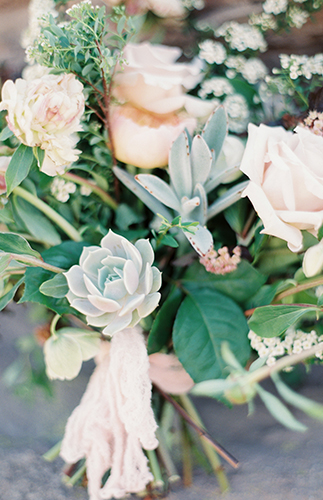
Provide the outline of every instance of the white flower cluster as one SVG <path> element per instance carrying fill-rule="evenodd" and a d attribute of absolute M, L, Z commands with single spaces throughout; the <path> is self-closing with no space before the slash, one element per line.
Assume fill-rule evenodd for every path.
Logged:
<path fill-rule="evenodd" d="M 63 179 L 58 177 L 55 177 L 51 185 L 51 194 L 59 201 L 63 203 L 67 202 L 69 198 L 71 193 L 74 193 L 76 190 L 76 184 L 72 182 L 67 182 Z"/>
<path fill-rule="evenodd" d="M 294 55 L 280 54 L 280 64 L 283 69 L 289 69 L 289 74 L 290 78 L 294 80 L 303 75 L 306 79 L 310 80 L 313 75 L 323 75 L 323 53 L 318 53 L 313 56 L 301 55 Z M 280 72 L 278 69 L 274 68 L 272 73 L 276 74 Z"/>
<path fill-rule="evenodd" d="M 262 30 L 262 31 L 266 31 L 272 29 L 272 30 L 276 30 L 278 26 L 275 18 L 272 14 L 268 14 L 264 12 L 260 13 L 262 14 L 252 14 L 250 17 L 249 21 L 250 25 L 255 26 L 256 26 Z"/>
<path fill-rule="evenodd" d="M 237 51 L 242 52 L 249 49 L 256 51 L 265 52 L 267 48 L 267 44 L 262 34 L 259 29 L 246 23 L 241 24 L 235 21 L 231 21 L 223 24 L 214 32 L 217 37 L 224 37 L 225 41 L 229 44 L 230 48 Z"/>
<path fill-rule="evenodd" d="M 213 41 L 214 40 L 207 39 L 199 44 L 200 51 L 198 56 L 205 61 L 210 64 L 222 64 L 225 60 L 227 56 L 226 50 L 222 43 Z"/>
<path fill-rule="evenodd" d="M 228 127 L 230 131 L 238 134 L 243 132 L 246 130 L 249 120 L 249 109 L 248 104 L 245 98 L 240 94 L 235 93 L 226 97 L 222 103 L 227 113 L 228 119 Z"/>
<path fill-rule="evenodd" d="M 263 5 L 263 9 L 265 13 L 270 14 L 272 14 L 276 15 L 281 13 L 286 12 L 286 11 L 288 7 L 288 0 L 266 0 Z"/>
<path fill-rule="evenodd" d="M 306 23 L 309 17 L 309 13 L 296 6 L 292 6 L 289 10 L 288 15 L 288 23 L 291 27 L 295 27 L 299 29 Z"/>
<path fill-rule="evenodd" d="M 204 99 L 206 96 L 211 94 L 216 97 L 220 97 L 224 95 L 229 95 L 234 93 L 234 89 L 230 82 L 226 78 L 222 77 L 214 77 L 209 79 L 202 82 L 201 87 L 198 93 L 200 97 Z"/>
<path fill-rule="evenodd" d="M 24 49 L 32 45 L 38 36 L 39 36 L 42 24 L 42 18 L 46 13 L 47 15 L 51 14 L 54 18 L 58 16 L 58 13 L 55 9 L 55 2 L 52 0 L 31 0 L 28 7 L 28 15 L 29 21 L 27 30 L 23 32 L 22 37 L 21 44 Z"/>
<path fill-rule="evenodd" d="M 277 357 L 287 354 L 290 355 L 299 353 L 312 347 L 323 341 L 323 335 L 318 336 L 314 329 L 310 333 L 306 333 L 300 330 L 290 327 L 286 332 L 285 336 L 282 340 L 280 337 L 266 338 L 260 337 L 250 330 L 248 336 L 252 348 L 257 351 L 260 358 L 267 357 L 266 364 L 270 366 L 274 365 Z M 323 360 L 323 351 L 318 351 L 315 356 L 322 360 Z"/>

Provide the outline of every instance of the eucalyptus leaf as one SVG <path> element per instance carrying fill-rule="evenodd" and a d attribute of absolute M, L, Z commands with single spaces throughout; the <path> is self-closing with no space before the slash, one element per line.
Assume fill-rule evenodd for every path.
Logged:
<path fill-rule="evenodd" d="M 5 177 L 7 189 L 7 195 L 9 196 L 15 187 L 17 187 L 27 176 L 31 168 L 33 163 L 36 161 L 33 152 L 32 148 L 25 145 L 21 143 L 13 155 L 10 162 L 5 174 Z"/>
<path fill-rule="evenodd" d="M 29 255 L 40 259 L 40 254 L 31 248 L 27 240 L 23 237 L 17 234 L 13 233 L 0 232 L 0 250 L 7 253 L 12 253 L 24 255 Z"/>
<path fill-rule="evenodd" d="M 321 310 L 313 306 L 308 307 L 292 305 L 276 305 L 272 306 L 264 306 L 257 308 L 251 317 L 248 323 L 251 330 L 261 337 L 265 337 L 268 338 L 280 336 L 291 326 L 304 316 L 310 313 L 316 313 Z"/>
<path fill-rule="evenodd" d="M 42 242 L 53 246 L 57 245 L 62 241 L 59 234 L 51 222 L 35 207 L 25 200 L 19 197 L 14 197 L 12 201 L 15 214 L 19 217 L 30 234 Z"/>
<path fill-rule="evenodd" d="M 323 405 L 309 399 L 300 394 L 297 393 L 285 384 L 282 381 L 277 373 L 272 373 L 271 377 L 274 382 L 278 392 L 285 400 L 288 403 L 303 411 L 305 413 L 311 417 L 319 420 L 323 420 Z"/>
<path fill-rule="evenodd" d="M 66 278 L 64 274 L 59 273 L 49 280 L 43 283 L 40 287 L 40 292 L 45 295 L 57 298 L 65 297 L 69 290 Z"/>
<path fill-rule="evenodd" d="M 273 417 L 283 425 L 287 427 L 292 430 L 302 432 L 306 431 L 307 427 L 303 424 L 295 419 L 295 418 L 285 405 L 275 396 L 267 391 L 266 391 L 261 387 L 257 384 L 257 391 L 259 395 L 266 407 Z"/>
<path fill-rule="evenodd" d="M 244 366 L 250 356 L 250 347 L 247 335 L 249 330 L 243 312 L 233 300 L 215 290 L 202 288 L 198 288 L 191 291 L 182 303 L 176 316 L 173 332 L 174 349 L 180 361 L 196 383 L 210 379 L 215 379 L 227 376 L 226 365 L 221 355 L 221 346 L 224 341 L 228 342 L 230 349 L 240 363 Z"/>
<path fill-rule="evenodd" d="M 0 136 L 0 141 L 2 142 L 6 140 L 14 135 L 12 131 L 10 130 L 8 126 L 7 126 L 1 131 Z"/>

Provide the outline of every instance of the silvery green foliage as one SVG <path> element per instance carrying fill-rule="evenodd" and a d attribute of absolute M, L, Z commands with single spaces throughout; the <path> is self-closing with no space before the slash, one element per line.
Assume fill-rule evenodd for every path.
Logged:
<path fill-rule="evenodd" d="M 212 235 L 205 226 L 207 220 L 216 215 L 238 200 L 247 183 L 244 182 L 234 186 L 216 200 L 212 205 L 208 207 L 207 194 L 221 183 L 229 179 L 238 166 L 229 169 L 223 168 L 224 163 L 218 160 L 227 132 L 227 121 L 224 109 L 220 106 L 214 111 L 200 135 L 196 135 L 192 141 L 185 131 L 173 143 L 169 156 L 169 169 L 170 183 L 168 184 L 154 174 L 138 174 L 135 179 L 118 167 L 113 168 L 115 175 L 145 203 L 153 212 L 161 214 L 170 221 L 173 217 L 168 208 L 173 210 L 182 217 L 183 222 L 199 222 L 195 235 L 183 232 L 199 255 L 205 255 L 213 245 Z"/>
<path fill-rule="evenodd" d="M 128 327 L 133 327 L 143 318 L 149 315 L 157 306 L 160 299 L 161 273 L 156 267 L 152 267 L 154 259 L 154 252 L 148 240 L 140 239 L 133 245 L 125 238 L 110 231 L 101 241 L 101 246 L 92 246 L 84 248 L 80 258 L 79 265 L 74 265 L 65 273 L 70 291 L 66 296 L 72 307 L 85 315 L 89 325 L 103 328 L 102 333 L 106 335 L 111 335 Z"/>

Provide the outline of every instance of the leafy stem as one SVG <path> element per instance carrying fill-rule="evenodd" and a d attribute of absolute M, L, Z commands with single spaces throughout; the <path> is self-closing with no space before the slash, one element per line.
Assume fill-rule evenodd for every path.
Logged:
<path fill-rule="evenodd" d="M 101 188 L 94 183 L 75 174 L 68 172 L 64 174 L 61 177 L 82 186 L 89 187 L 91 191 L 100 197 L 102 201 L 112 208 L 112 209 L 116 210 L 119 204 L 107 193 Z"/>
<path fill-rule="evenodd" d="M 82 241 L 82 238 L 77 230 L 64 218 L 59 214 L 52 208 L 39 198 L 23 188 L 19 186 L 13 189 L 13 193 L 18 196 L 24 199 L 38 209 L 43 213 L 51 220 L 59 226 L 64 233 L 72 240 L 78 242 Z"/>

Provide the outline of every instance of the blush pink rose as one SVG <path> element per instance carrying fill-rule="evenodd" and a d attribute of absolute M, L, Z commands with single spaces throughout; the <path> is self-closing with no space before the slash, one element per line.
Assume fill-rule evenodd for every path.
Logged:
<path fill-rule="evenodd" d="M 306 128 L 299 126 L 292 133 L 281 127 L 269 127 L 264 125 L 256 126 L 250 123 L 248 140 L 240 168 L 250 178 L 250 182 L 242 196 L 248 196 L 264 225 L 263 233 L 275 236 L 287 241 L 289 248 L 295 252 L 302 249 L 302 230 L 306 230 L 315 236 L 323 222 L 323 137 L 316 135 Z"/>

